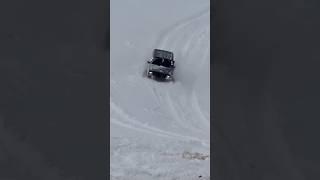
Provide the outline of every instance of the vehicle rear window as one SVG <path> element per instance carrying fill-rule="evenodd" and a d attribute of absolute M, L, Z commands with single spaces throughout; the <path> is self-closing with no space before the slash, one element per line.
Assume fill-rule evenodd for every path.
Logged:
<path fill-rule="evenodd" d="M 155 58 L 153 62 L 151 63 L 153 64 L 166 67 L 171 67 L 172 65 L 172 64 L 171 60 L 159 58 Z"/>
<path fill-rule="evenodd" d="M 164 59 L 162 63 L 162 65 L 166 67 L 170 67 L 171 65 L 171 61 L 166 59 Z"/>
<path fill-rule="evenodd" d="M 159 65 L 159 67 L 162 63 L 162 59 L 160 58 L 155 58 L 153 62 L 152 63 L 152 64 Z"/>

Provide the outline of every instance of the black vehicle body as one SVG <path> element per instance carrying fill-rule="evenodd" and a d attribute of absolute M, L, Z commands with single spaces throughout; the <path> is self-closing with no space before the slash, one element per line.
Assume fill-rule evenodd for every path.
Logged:
<path fill-rule="evenodd" d="M 173 80 L 173 75 L 175 67 L 174 63 L 175 63 L 174 59 L 174 55 L 172 52 L 158 49 L 154 49 L 152 58 L 149 62 L 148 60 L 147 70 L 146 72 L 148 77 L 154 77 L 159 78 L 163 80 Z"/>

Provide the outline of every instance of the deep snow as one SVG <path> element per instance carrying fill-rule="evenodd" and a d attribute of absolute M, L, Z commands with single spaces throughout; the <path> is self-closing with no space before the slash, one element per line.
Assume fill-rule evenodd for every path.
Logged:
<path fill-rule="evenodd" d="M 210 53 L 209 0 L 164 0 L 160 1 L 140 0 L 133 1 L 129 0 L 111 0 L 110 36 L 111 44 L 110 54 L 111 58 L 110 67 L 111 74 L 110 85 L 110 105 L 111 121 L 110 125 L 111 135 L 110 167 L 111 179 L 140 179 L 209 179 L 210 173 L 210 118 L 209 67 Z M 174 52 L 176 61 L 175 82 L 166 83 L 149 80 L 143 76 L 146 61 L 150 58 L 154 48 L 166 49 Z"/>

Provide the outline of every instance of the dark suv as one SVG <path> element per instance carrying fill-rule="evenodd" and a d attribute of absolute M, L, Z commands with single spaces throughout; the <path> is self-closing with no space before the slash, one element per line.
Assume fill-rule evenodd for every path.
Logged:
<path fill-rule="evenodd" d="M 146 72 L 148 77 L 152 78 L 153 77 L 159 78 L 165 80 L 173 80 L 173 74 L 175 67 L 174 63 L 175 63 L 174 59 L 174 55 L 172 52 L 158 49 L 154 49 L 153 54 L 153 58 L 149 61 L 148 62 L 147 70 Z"/>

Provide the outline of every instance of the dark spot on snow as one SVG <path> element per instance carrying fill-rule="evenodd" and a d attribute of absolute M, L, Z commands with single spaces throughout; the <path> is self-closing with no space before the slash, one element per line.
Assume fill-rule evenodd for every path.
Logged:
<path fill-rule="evenodd" d="M 198 176 L 200 178 L 203 176 L 200 176 L 202 175 Z"/>

